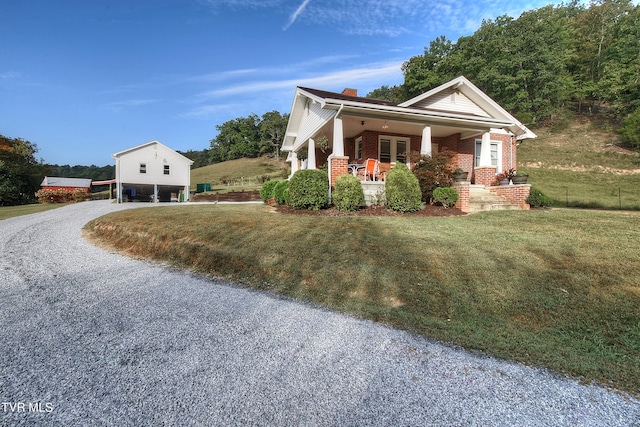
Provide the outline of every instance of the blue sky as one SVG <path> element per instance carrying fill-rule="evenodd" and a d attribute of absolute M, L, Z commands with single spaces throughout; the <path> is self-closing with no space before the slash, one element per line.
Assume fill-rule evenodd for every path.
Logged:
<path fill-rule="evenodd" d="M 285 113 L 290 109 L 296 85 L 340 92 L 346 87 L 357 88 L 361 96 L 383 85 L 402 84 L 401 64 L 409 58 L 422 53 L 431 40 L 442 34 L 455 42 L 459 36 L 472 34 L 484 20 L 507 14 L 516 18 L 523 11 L 553 3 L 545 0 L 106 0 L 0 0 L 0 135 L 19 137 L 38 144 L 38 157 L 51 164 L 113 165 L 111 154 L 155 139 L 177 150 L 203 150 L 217 134 L 215 126 L 233 119 L 275 110 Z"/>

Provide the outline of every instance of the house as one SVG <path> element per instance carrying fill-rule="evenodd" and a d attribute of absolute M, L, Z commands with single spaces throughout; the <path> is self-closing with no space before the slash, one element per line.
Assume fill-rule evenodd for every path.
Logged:
<path fill-rule="evenodd" d="M 327 161 L 331 187 L 339 176 L 355 171 L 368 159 L 377 159 L 382 167 L 391 167 L 399 161 L 410 165 L 410 154 L 415 153 L 428 156 L 440 151 L 449 150 L 455 153 L 451 167 L 469 172 L 469 181 L 455 185 L 460 197 L 458 206 L 464 211 L 470 211 L 470 199 L 479 192 L 491 193 L 527 210 L 529 206 L 524 201 L 529 193 L 529 185 L 511 185 L 501 188 L 495 185 L 497 174 L 515 167 L 517 146 L 520 141 L 536 137 L 535 134 L 464 77 L 460 77 L 400 104 L 384 100 L 371 99 L 357 96 L 357 90 L 351 89 L 338 93 L 303 87 L 296 88 L 282 150 L 288 153 L 287 161 L 292 163 L 292 174 L 302 168 L 314 169 Z M 369 183 L 363 182 L 366 194 Z M 378 182 L 376 192 L 384 184 Z M 323 141 L 319 148 L 317 141 Z"/>
<path fill-rule="evenodd" d="M 190 169 L 193 161 L 155 140 L 141 145 L 112 154 L 112 157 L 115 161 L 117 196 L 118 203 L 133 201 L 163 202 L 178 201 L 187 201 L 189 197 L 190 177 Z"/>
<path fill-rule="evenodd" d="M 73 192 L 77 190 L 88 193 L 92 192 L 91 191 L 91 185 L 92 181 L 91 179 L 75 178 L 53 177 L 45 176 L 41 184 L 42 189 L 47 190 L 62 190 L 70 192 Z"/>

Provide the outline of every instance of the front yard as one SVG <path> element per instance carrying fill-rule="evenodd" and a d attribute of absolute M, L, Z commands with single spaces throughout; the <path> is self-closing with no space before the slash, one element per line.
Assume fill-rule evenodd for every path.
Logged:
<path fill-rule="evenodd" d="M 348 216 L 332 217 L 278 213 L 263 205 L 239 206 L 193 205 L 136 209 L 116 213 L 91 221 L 86 228 L 87 235 L 135 256 L 152 258 L 215 276 L 224 276 L 249 286 L 320 304 L 329 308 L 381 322 L 470 349 L 478 349 L 499 357 L 548 368 L 590 381 L 594 380 L 639 395 L 640 367 L 640 213 L 549 210 L 490 212 L 458 217 Z"/>

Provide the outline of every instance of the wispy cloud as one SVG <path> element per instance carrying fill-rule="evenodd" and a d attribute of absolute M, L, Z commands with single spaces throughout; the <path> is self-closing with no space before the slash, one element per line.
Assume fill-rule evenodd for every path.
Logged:
<path fill-rule="evenodd" d="M 221 104 L 218 103 L 214 104 L 210 104 L 200 105 L 186 112 L 182 113 L 177 116 L 180 118 L 205 118 L 230 111 L 235 111 L 243 107 L 243 105 L 237 103 Z"/>
<path fill-rule="evenodd" d="M 298 17 L 304 10 L 307 6 L 310 1 L 311 0 L 304 0 L 290 17 L 288 23 L 284 26 L 283 30 L 285 31 L 295 22 Z"/>
<path fill-rule="evenodd" d="M 153 104 L 160 101 L 157 99 L 132 99 L 130 100 L 126 100 L 113 102 L 105 104 L 105 107 L 111 110 L 116 112 L 121 111 L 126 108 L 143 106 Z"/>
<path fill-rule="evenodd" d="M 343 85 L 369 84 L 373 81 L 377 82 L 381 85 L 388 81 L 390 78 L 397 77 L 401 74 L 401 69 L 402 61 L 393 61 L 388 63 L 366 64 L 360 67 L 348 69 L 331 71 L 329 73 L 293 79 L 292 78 L 279 80 L 261 80 L 244 82 L 223 88 L 206 92 L 200 95 L 203 99 L 245 94 L 253 92 L 260 92 L 284 89 L 292 91 L 295 86 L 310 86 L 330 89 Z"/>
<path fill-rule="evenodd" d="M 252 110 L 257 113 L 273 110 L 285 111 L 290 105 L 291 98 L 296 86 L 314 87 L 329 90 L 339 91 L 346 87 L 357 87 L 363 95 L 368 91 L 384 85 L 393 84 L 402 80 L 401 66 L 403 61 L 396 60 L 378 63 L 362 64 L 356 67 L 339 69 L 322 73 L 308 71 L 276 74 L 274 70 L 257 70 L 256 75 L 262 78 L 241 80 L 233 84 L 200 93 L 184 102 L 194 107 L 179 115 L 180 118 L 203 119 L 226 117 L 230 117 L 234 114 L 246 114 L 246 111 Z M 296 69 L 301 69 L 303 64 L 292 64 L 285 68 Z"/>
<path fill-rule="evenodd" d="M 10 71 L 6 72 L 0 73 L 0 79 L 12 79 L 19 78 L 20 76 L 20 74 L 16 72 L 12 71 Z"/>

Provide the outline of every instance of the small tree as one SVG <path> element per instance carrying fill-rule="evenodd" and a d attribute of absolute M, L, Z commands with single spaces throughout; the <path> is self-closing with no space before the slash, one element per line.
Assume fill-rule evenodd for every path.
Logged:
<path fill-rule="evenodd" d="M 358 178 L 350 174 L 339 176 L 335 183 L 335 188 L 332 194 L 332 199 L 333 203 L 338 210 L 346 212 L 353 212 L 365 205 L 365 200 L 362 186 Z"/>
<path fill-rule="evenodd" d="M 385 184 L 386 202 L 387 206 L 392 210 L 400 212 L 413 212 L 422 208 L 421 200 L 422 196 L 418 180 L 405 164 L 398 162 L 395 167 L 390 170 L 386 178 Z"/>
<path fill-rule="evenodd" d="M 640 148 L 640 107 L 635 112 L 628 116 L 623 122 L 622 126 L 618 131 L 624 144 L 632 148 Z"/>
<path fill-rule="evenodd" d="M 433 190 L 438 187 L 448 187 L 452 184 L 454 180 L 453 176 L 454 172 L 451 167 L 451 163 L 455 153 L 447 150 L 442 152 L 433 154 L 432 156 L 424 156 L 416 155 L 412 156 L 412 162 L 414 162 L 413 173 L 418 180 L 422 196 L 422 201 L 429 204 L 433 198 Z"/>

